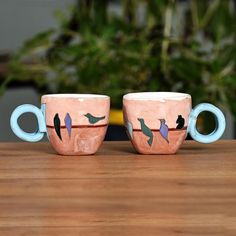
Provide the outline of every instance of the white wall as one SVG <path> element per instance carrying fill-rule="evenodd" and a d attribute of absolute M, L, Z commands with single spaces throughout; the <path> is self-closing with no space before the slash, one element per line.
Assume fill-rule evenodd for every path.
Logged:
<path fill-rule="evenodd" d="M 34 35 L 34 34 L 46 29 L 57 26 L 57 23 L 54 15 L 55 9 L 62 9 L 66 11 L 67 7 L 74 3 L 76 0 L 0 0 L 0 51 L 10 50 L 15 50 L 21 45 L 23 41 Z"/>
<path fill-rule="evenodd" d="M 46 29 L 57 26 L 57 22 L 54 16 L 55 11 L 58 9 L 62 10 L 66 12 L 67 8 L 75 2 L 75 0 L 0 0 L 0 53 L 4 51 L 13 51 L 20 47 L 25 40 L 39 32 Z M 19 141 L 11 131 L 9 121 L 10 116 L 15 107 L 24 103 L 29 103 L 39 105 L 40 103 L 40 98 L 36 92 L 31 88 L 14 89 L 7 90 L 4 96 L 0 97 L 0 141 Z M 31 115 L 27 115 L 21 119 L 21 123 L 24 129 L 28 131 L 32 131 L 36 129 L 36 119 Z"/>

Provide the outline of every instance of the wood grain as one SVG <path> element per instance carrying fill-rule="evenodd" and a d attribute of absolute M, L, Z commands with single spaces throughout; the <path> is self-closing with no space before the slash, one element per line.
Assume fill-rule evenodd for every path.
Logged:
<path fill-rule="evenodd" d="M 0 235 L 22 235 L 26 236 L 39 235 L 120 235 L 154 235 L 181 236 L 236 235 L 236 141 L 220 141 L 216 143 L 207 145 L 186 141 L 181 150 L 175 155 L 137 155 L 129 142 L 105 142 L 99 152 L 93 156 L 64 157 L 56 155 L 49 143 L 0 143 Z"/>

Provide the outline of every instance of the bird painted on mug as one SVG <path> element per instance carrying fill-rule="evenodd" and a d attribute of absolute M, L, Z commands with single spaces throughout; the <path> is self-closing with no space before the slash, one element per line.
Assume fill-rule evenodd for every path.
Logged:
<path fill-rule="evenodd" d="M 69 114 L 70 113 L 67 113 L 64 120 L 66 128 L 67 128 L 68 134 L 70 138 L 71 136 L 72 122 L 72 120 Z"/>
<path fill-rule="evenodd" d="M 57 134 L 57 135 L 60 139 L 61 140 L 62 140 L 61 133 L 61 124 L 60 119 L 58 113 L 56 113 L 56 115 L 54 117 L 54 128 Z"/>
<path fill-rule="evenodd" d="M 176 129 L 182 129 L 184 127 L 185 121 L 185 119 L 181 116 L 183 115 L 178 115 L 178 117 L 176 121 L 176 125 L 177 123 Z"/>
<path fill-rule="evenodd" d="M 140 123 L 142 132 L 148 137 L 149 137 L 149 140 L 147 141 L 150 147 L 152 145 L 153 139 L 153 134 L 150 128 L 148 128 L 148 127 L 145 123 L 143 118 L 138 118 L 138 120 Z"/>
<path fill-rule="evenodd" d="M 88 118 L 90 124 L 94 124 L 100 121 L 101 120 L 105 119 L 105 116 L 100 117 L 96 117 L 92 115 L 89 113 L 85 114 L 84 116 Z"/>
<path fill-rule="evenodd" d="M 132 138 L 133 140 L 133 127 L 131 122 L 127 121 L 126 123 L 126 127 L 128 132 L 128 134 L 131 140 Z"/>
<path fill-rule="evenodd" d="M 159 119 L 160 121 L 160 133 L 163 138 L 169 143 L 168 136 L 168 125 L 167 127 L 165 119 Z"/>

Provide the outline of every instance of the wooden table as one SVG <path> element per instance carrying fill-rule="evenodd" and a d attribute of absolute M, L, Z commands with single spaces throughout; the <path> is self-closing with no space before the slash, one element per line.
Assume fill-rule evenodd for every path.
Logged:
<path fill-rule="evenodd" d="M 134 152 L 129 142 L 105 142 L 96 156 L 78 157 L 67 157 L 57 156 L 48 143 L 31 144 L 27 143 L 0 143 L 0 235 L 7 236 L 22 235 L 26 236 L 49 235 L 61 236 L 82 235 L 98 235 L 102 236 L 111 235 L 129 235 L 133 236 L 142 235 L 180 236 L 236 235 L 236 141 L 220 141 L 214 144 L 205 145 L 186 141 L 182 148 L 177 155 L 163 156 L 149 156 L 139 155 Z"/>

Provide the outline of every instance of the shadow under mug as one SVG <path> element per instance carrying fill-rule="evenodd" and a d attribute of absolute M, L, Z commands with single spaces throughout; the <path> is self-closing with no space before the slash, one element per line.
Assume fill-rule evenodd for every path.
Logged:
<path fill-rule="evenodd" d="M 93 154 L 98 150 L 104 139 L 109 121 L 110 97 L 105 95 L 87 94 L 51 94 L 42 96 L 41 101 L 41 109 L 29 104 L 18 106 L 13 112 L 11 116 L 10 123 L 12 129 L 16 136 L 25 141 L 32 142 L 40 141 L 46 132 L 51 145 L 60 155 L 88 155 Z M 37 117 L 38 125 L 38 131 L 34 133 L 27 133 L 21 129 L 18 123 L 18 118 L 25 113 L 33 113 Z"/>
<path fill-rule="evenodd" d="M 188 132 L 194 140 L 203 143 L 209 143 L 214 142 L 220 138 L 224 132 L 226 125 L 225 117 L 224 116 L 220 109 L 213 105 L 208 103 L 203 103 L 198 105 L 192 110 L 192 100 L 190 94 L 169 92 L 145 92 L 141 93 L 130 93 L 123 96 L 123 112 L 126 129 L 129 137 L 134 147 L 139 153 L 146 154 L 175 154 L 186 138 Z M 207 135 L 200 134 L 197 129 L 196 124 L 199 114 L 205 111 L 211 112 L 215 116 L 216 126 L 215 130 L 211 133 Z"/>

